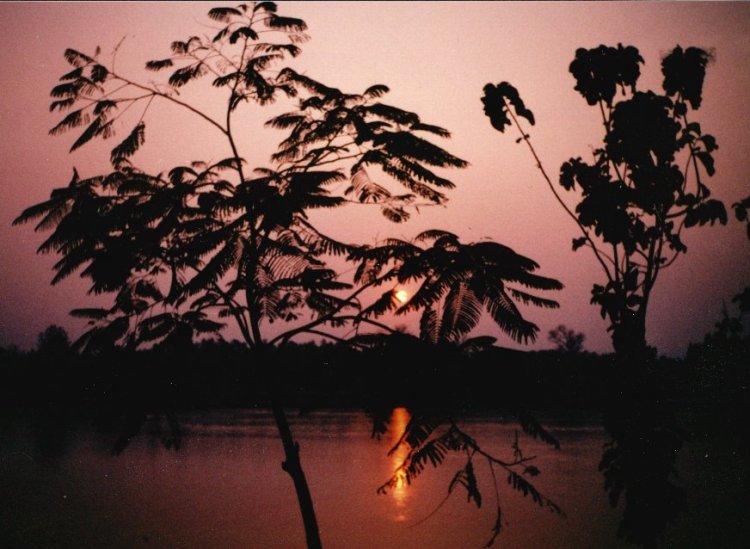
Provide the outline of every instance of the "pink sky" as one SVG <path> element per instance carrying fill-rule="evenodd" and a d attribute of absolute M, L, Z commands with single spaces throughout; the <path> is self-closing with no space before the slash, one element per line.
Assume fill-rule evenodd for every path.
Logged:
<path fill-rule="evenodd" d="M 541 263 L 543 274 L 561 279 L 567 288 L 555 296 L 562 305 L 557 311 L 526 310 L 543 331 L 534 348 L 547 348 L 546 331 L 561 323 L 585 333 L 588 350 L 609 351 L 610 341 L 597 309 L 589 304 L 591 284 L 602 279 L 591 254 L 570 251 L 575 228 L 545 186 L 526 149 L 492 129 L 482 111 L 481 90 L 487 82 L 511 81 L 537 117 L 531 135 L 549 173 L 556 175 L 562 162 L 573 156 L 584 156 L 602 141 L 598 114 L 576 93 L 568 67 L 576 48 L 621 43 L 638 47 L 646 61 L 639 88 L 660 89 L 660 58 L 677 44 L 713 49 L 716 61 L 708 68 L 703 105 L 696 117 L 706 132 L 716 135 L 720 148 L 715 154 L 717 173 L 709 182 L 714 195 L 729 205 L 750 193 L 750 144 L 748 91 L 750 87 L 750 3 L 453 3 L 283 2 L 280 12 L 306 20 L 311 38 L 293 66 L 322 82 L 356 93 L 377 82 L 392 88 L 383 101 L 418 112 L 425 121 L 450 129 L 454 138 L 439 144 L 472 164 L 469 168 L 448 174 L 457 185 L 446 208 L 425 209 L 405 225 L 386 224 L 374 209 L 350 208 L 321 221 L 333 235 L 365 243 L 388 236 L 408 238 L 429 227 L 456 231 L 465 241 L 490 237 Z M 44 236 L 33 232 L 33 226 L 11 227 L 11 221 L 26 207 L 47 198 L 52 188 L 66 184 L 75 165 L 84 177 L 107 169 L 108 147 L 89 146 L 68 155 L 74 134 L 51 138 L 47 132 L 59 119 L 48 112 L 49 91 L 68 67 L 61 54 L 67 46 L 89 53 L 99 44 L 106 55 L 124 37 L 117 60 L 119 72 L 138 77 L 145 60 L 167 57 L 171 40 L 212 32 L 204 15 L 211 6 L 233 4 L 155 3 L 1 3 L 0 8 L 0 65 L 3 71 L 3 101 L 0 107 L 0 176 L 5 192 L 0 208 L 0 345 L 33 346 L 38 333 L 51 323 L 63 325 L 75 338 L 84 326 L 67 312 L 98 300 L 86 295 L 87 284 L 75 276 L 51 288 L 53 257 L 34 255 Z M 732 220 L 728 226 L 688 230 L 683 237 L 690 250 L 658 281 L 648 319 L 648 342 L 667 354 L 682 354 L 690 341 L 699 341 L 720 317 L 722 305 L 750 282 L 750 244 L 744 236 L 744 227 Z M 147 170 L 158 171 L 196 159 L 219 159 L 226 156 L 206 125 L 198 121 L 181 122 L 165 132 L 175 110 L 152 109 L 145 149 L 134 159 Z M 248 132 L 240 136 L 242 148 L 262 152 L 255 161 L 264 165 L 277 137 L 258 126 L 276 110 L 248 115 Z M 500 335 L 491 322 L 484 322 L 481 332 Z M 499 344 L 515 347 L 502 335 Z"/>

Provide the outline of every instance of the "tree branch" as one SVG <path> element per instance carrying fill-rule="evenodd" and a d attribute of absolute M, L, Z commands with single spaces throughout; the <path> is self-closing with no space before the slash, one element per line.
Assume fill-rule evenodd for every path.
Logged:
<path fill-rule="evenodd" d="M 573 212 L 568 207 L 558 194 L 533 146 L 530 141 L 528 136 L 524 131 L 505 97 L 503 97 L 504 106 L 509 114 L 520 133 L 522 138 L 528 147 L 536 163 L 537 168 L 539 169 L 554 196 L 564 210 L 574 221 L 590 245 L 596 257 L 603 269 L 609 281 L 614 280 L 608 267 L 602 258 L 598 249 L 589 234 Z"/>

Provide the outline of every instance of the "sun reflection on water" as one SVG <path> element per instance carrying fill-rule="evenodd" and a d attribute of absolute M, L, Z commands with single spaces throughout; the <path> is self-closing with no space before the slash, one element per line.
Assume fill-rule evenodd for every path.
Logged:
<path fill-rule="evenodd" d="M 395 505 L 395 511 L 394 520 L 399 522 L 407 520 L 406 505 L 408 497 L 408 488 L 404 472 L 397 473 L 397 482 L 391 491 Z M 395 445 L 398 441 L 403 433 L 410 419 L 410 415 L 406 408 L 401 407 L 393 409 L 390 425 L 391 429 L 391 444 Z M 408 447 L 402 444 L 391 456 L 391 465 L 394 472 L 402 464 L 408 453 Z"/>

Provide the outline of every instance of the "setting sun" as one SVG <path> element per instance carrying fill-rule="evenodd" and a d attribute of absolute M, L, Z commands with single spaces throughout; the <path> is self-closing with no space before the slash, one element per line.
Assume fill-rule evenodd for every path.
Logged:
<path fill-rule="evenodd" d="M 394 297 L 402 304 L 407 302 L 409 298 L 409 295 L 407 291 L 403 289 L 401 289 L 394 292 Z"/>

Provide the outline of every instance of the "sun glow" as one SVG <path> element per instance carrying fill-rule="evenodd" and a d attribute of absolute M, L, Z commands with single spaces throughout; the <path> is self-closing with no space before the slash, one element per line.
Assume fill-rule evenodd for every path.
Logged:
<path fill-rule="evenodd" d="M 408 447 L 402 443 L 392 455 L 391 462 L 393 469 L 398 471 L 398 480 L 392 491 L 395 504 L 395 511 L 393 519 L 398 522 L 404 522 L 408 517 L 406 511 L 406 507 L 408 495 L 406 477 L 405 472 L 399 469 L 408 453 Z M 407 409 L 402 407 L 393 409 L 391 420 L 392 438 L 391 443 L 395 444 L 399 441 L 407 426 L 411 417 Z"/>
<path fill-rule="evenodd" d="M 401 289 L 394 292 L 394 296 L 396 300 L 403 304 L 407 302 L 409 298 L 409 295 L 407 291 L 403 289 Z"/>

